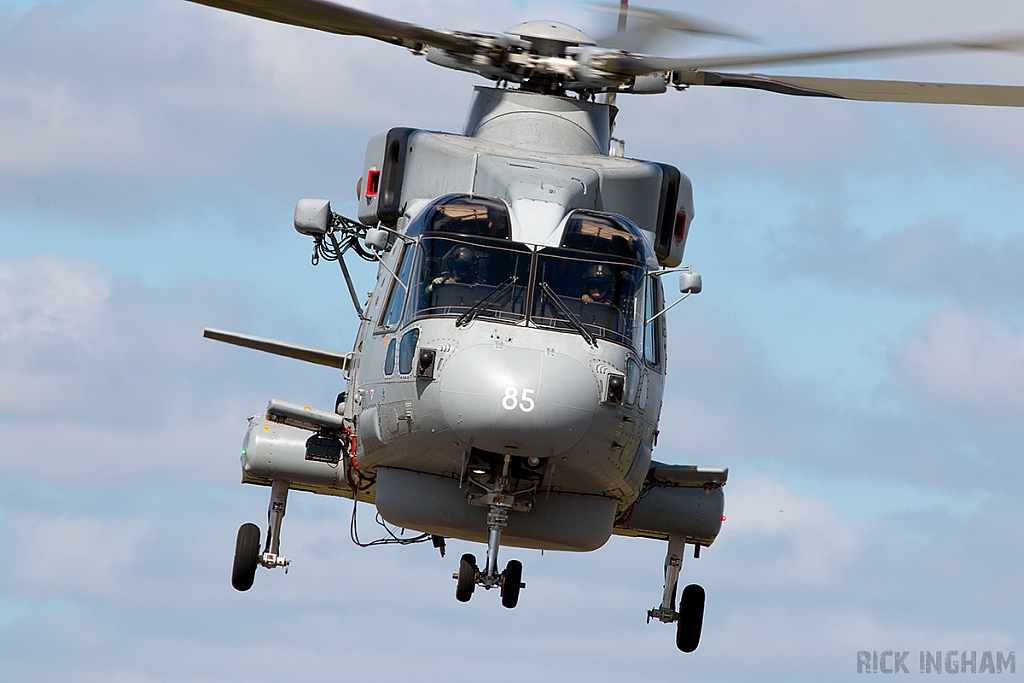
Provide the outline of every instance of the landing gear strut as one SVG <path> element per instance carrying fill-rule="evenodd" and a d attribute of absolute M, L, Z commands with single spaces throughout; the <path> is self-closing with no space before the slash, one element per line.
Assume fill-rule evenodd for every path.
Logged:
<path fill-rule="evenodd" d="M 280 555 L 280 534 L 287 501 L 288 481 L 274 480 L 271 489 L 271 498 L 268 510 L 268 531 L 263 552 L 260 552 L 260 528 L 252 523 L 243 524 L 238 531 L 232 574 L 232 586 L 238 591 L 247 591 L 253 586 L 257 565 L 270 569 L 284 566 L 286 574 L 291 561 Z"/>
<path fill-rule="evenodd" d="M 286 574 L 290 561 L 279 554 L 280 548 L 280 536 L 283 519 L 285 514 L 288 492 L 288 481 L 274 480 L 272 484 L 271 499 L 268 510 L 268 520 L 269 528 L 264 550 L 259 559 L 259 564 L 269 569 L 284 567 Z"/>
<path fill-rule="evenodd" d="M 684 536 L 670 535 L 665 563 L 665 581 L 662 605 L 648 611 L 648 623 L 652 618 L 667 623 L 677 623 L 676 643 L 679 650 L 688 653 L 697 649 L 701 634 L 705 600 L 705 591 L 700 585 L 692 584 L 685 587 L 679 604 L 679 611 L 674 610 L 679 574 L 681 569 L 686 543 Z"/>
<path fill-rule="evenodd" d="M 491 505 L 487 516 L 488 536 L 487 563 L 485 578 L 492 583 L 498 573 L 498 553 L 502 531 L 507 527 L 509 505 L 503 501 L 498 501 Z M 485 584 L 485 588 L 491 587 Z"/>

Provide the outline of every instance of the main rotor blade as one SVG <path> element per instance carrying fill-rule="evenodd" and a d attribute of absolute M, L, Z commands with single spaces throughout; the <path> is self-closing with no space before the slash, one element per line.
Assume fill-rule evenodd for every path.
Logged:
<path fill-rule="evenodd" d="M 272 21 L 339 34 L 364 36 L 414 49 L 426 45 L 456 52 L 472 51 L 473 42 L 458 36 L 383 17 L 323 0 L 189 0 L 192 2 Z"/>
<path fill-rule="evenodd" d="M 642 45 L 660 35 L 675 32 L 750 40 L 750 37 L 731 28 L 696 16 L 673 11 L 642 7 L 630 6 L 628 10 L 629 25 L 623 28 L 620 15 L 620 29 L 616 34 L 608 35 L 596 42 L 601 46 L 638 51 L 643 49 Z M 598 4 L 589 4 L 584 6 L 595 11 L 620 14 L 621 6 L 617 3 L 608 5 Z"/>
<path fill-rule="evenodd" d="M 1024 51 L 1024 34 L 1018 33 L 970 40 L 952 40 L 897 44 L 815 51 L 802 51 L 711 57 L 683 58 L 668 58 L 644 56 L 612 56 L 605 59 L 602 68 L 617 74 L 630 75 L 644 75 L 652 73 L 678 70 L 683 71 L 714 68 L 789 63 L 820 63 L 862 58 L 880 58 L 920 54 L 960 51 Z"/>
<path fill-rule="evenodd" d="M 865 101 L 1024 107 L 1024 86 L 1006 86 L 831 78 L 776 76 L 693 71 L 676 74 L 681 84 L 750 88 L 790 95 L 834 98 Z"/>

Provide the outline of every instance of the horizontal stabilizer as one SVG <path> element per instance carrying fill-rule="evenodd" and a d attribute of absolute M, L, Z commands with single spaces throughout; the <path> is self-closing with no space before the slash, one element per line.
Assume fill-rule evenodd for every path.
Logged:
<path fill-rule="evenodd" d="M 263 338 L 207 328 L 202 335 L 206 338 L 315 364 L 347 370 L 350 362 L 350 354 L 342 353 Z"/>

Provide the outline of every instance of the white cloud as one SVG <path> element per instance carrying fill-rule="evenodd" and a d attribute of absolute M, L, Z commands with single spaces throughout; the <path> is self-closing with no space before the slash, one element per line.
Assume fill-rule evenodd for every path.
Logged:
<path fill-rule="evenodd" d="M 1002 321 L 968 309 L 955 307 L 942 309 L 928 319 L 897 353 L 894 362 L 901 379 L 927 400 L 948 410 L 976 414 L 992 413 L 1019 417 L 1024 410 L 1024 334 Z"/>
<path fill-rule="evenodd" d="M 860 529 L 840 516 L 833 506 L 824 499 L 795 492 L 768 477 L 760 476 L 747 477 L 742 475 L 728 486 L 726 521 L 723 526 L 723 544 L 748 544 L 765 549 L 771 547 L 770 555 L 762 558 L 757 575 L 743 579 L 734 574 L 731 579 L 745 581 L 763 590 L 822 590 L 832 586 L 864 540 Z"/>
<path fill-rule="evenodd" d="M 897 217 L 866 225 L 839 213 L 839 202 L 831 200 L 824 205 L 805 212 L 776 233 L 785 261 L 796 273 L 812 275 L 826 282 L 859 292 L 883 292 L 921 300 L 955 299 L 970 307 L 987 307 L 997 304 L 1015 303 L 1024 280 L 1019 264 L 1024 256 L 1024 240 L 1014 217 L 1002 215 L 999 222 L 986 226 L 992 231 L 986 234 L 972 216 L 945 216 L 934 213 L 907 226 Z"/>
<path fill-rule="evenodd" d="M 52 254 L 34 259 L 15 259 L 0 261 L 0 344 L 16 341 L 38 343 L 54 342 L 78 342 L 94 331 L 99 318 L 105 311 L 111 292 L 111 280 L 97 265 L 70 261 Z"/>
<path fill-rule="evenodd" d="M 117 521 L 88 517 L 27 515 L 9 518 L 3 523 L 14 530 L 14 537 L 8 539 L 9 550 L 19 556 L 19 562 L 8 575 L 11 587 L 34 595 L 73 596 L 78 599 L 99 597 L 109 599 L 116 597 L 133 570 L 137 559 L 136 548 L 142 538 L 154 530 L 142 520 Z"/>
<path fill-rule="evenodd" d="M 244 321 L 247 329 L 251 309 L 226 282 L 216 289 L 200 283 L 179 285 L 163 291 L 129 280 L 116 280 L 96 264 L 45 255 L 34 259 L 0 260 L 0 427 L 5 435 L 0 460 L 8 476 L 107 481 L 156 473 L 172 477 L 237 473 L 237 449 L 245 429 L 245 416 L 259 412 L 271 395 L 290 395 L 303 400 L 332 400 L 342 382 L 335 372 L 260 355 L 260 373 L 252 374 L 253 352 L 230 348 L 201 338 L 202 328 L 212 322 Z"/>

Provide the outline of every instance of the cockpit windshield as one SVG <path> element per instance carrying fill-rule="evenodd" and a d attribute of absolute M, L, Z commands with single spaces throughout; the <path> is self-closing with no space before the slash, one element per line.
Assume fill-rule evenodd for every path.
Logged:
<path fill-rule="evenodd" d="M 397 314 L 389 304 L 381 326 L 386 326 L 405 309 L 404 320 L 438 316 L 454 316 L 458 326 L 478 318 L 520 323 L 583 334 L 586 339 L 604 338 L 640 349 L 644 342 L 646 268 L 653 253 L 640 229 L 623 218 L 587 211 L 574 211 L 566 221 L 560 247 L 537 248 L 511 241 L 511 222 L 507 206 L 500 201 L 464 195 L 451 195 L 425 210 L 409 227 L 407 235 L 418 239 L 404 251 L 398 279 L 408 287 L 408 304 L 400 300 L 401 292 L 394 295 Z"/>
<path fill-rule="evenodd" d="M 527 247 L 508 242 L 478 238 L 452 238 L 430 237 L 422 240 L 419 251 L 419 262 L 413 290 L 414 300 L 413 316 L 442 315 L 463 315 L 473 309 L 474 316 L 517 322 L 525 318 L 525 295 L 528 284 L 532 253 Z"/>
<path fill-rule="evenodd" d="M 637 295 L 644 279 L 644 268 L 636 264 L 624 263 L 616 260 L 587 257 L 570 250 L 548 248 L 538 252 L 534 281 L 536 285 L 531 320 L 538 326 L 572 331 L 576 326 L 566 314 L 566 308 L 592 335 L 626 344 L 633 344 L 636 325 L 642 325 L 643 300 L 638 301 Z M 556 296 L 560 305 L 553 301 Z"/>
<path fill-rule="evenodd" d="M 585 211 L 575 211 L 567 219 L 560 248 L 545 248 L 538 252 L 534 278 L 535 290 L 531 321 L 538 326 L 559 329 L 574 329 L 580 324 L 592 335 L 635 346 L 642 333 L 644 309 L 642 293 L 646 262 L 651 250 L 639 229 L 624 219 Z"/>

